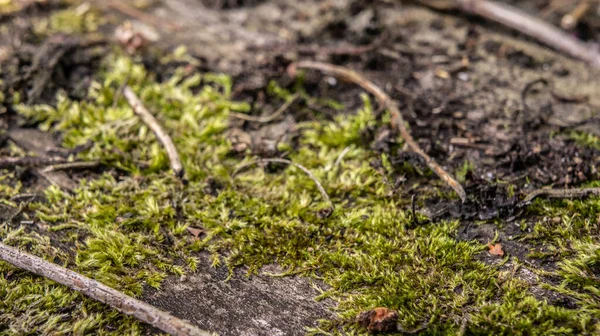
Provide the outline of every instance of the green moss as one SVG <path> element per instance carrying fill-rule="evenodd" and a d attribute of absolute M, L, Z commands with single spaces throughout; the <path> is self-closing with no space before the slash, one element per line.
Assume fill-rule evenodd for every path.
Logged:
<path fill-rule="evenodd" d="M 569 134 L 570 138 L 576 141 L 579 145 L 600 150 L 600 139 L 599 137 L 589 133 L 573 131 Z"/>
<path fill-rule="evenodd" d="M 382 306 L 400 311 L 400 322 L 407 330 L 429 322 L 427 334 L 453 334 L 462 330 L 470 334 L 576 334 L 595 330 L 600 314 L 594 305 L 598 248 L 591 238 L 600 208 L 599 198 L 558 202 L 536 201 L 530 212 L 537 217 L 561 217 L 561 224 L 542 220 L 520 238 L 525 241 L 541 241 L 559 251 L 573 249 L 571 254 L 557 254 L 562 258 L 555 275 L 561 284 L 548 289 L 572 297 L 584 310 L 561 308 L 531 296 L 530 285 L 501 268 L 478 261 L 487 248 L 479 243 L 457 240 L 458 222 L 432 223 L 415 228 L 407 206 L 409 200 L 392 197 L 382 177 L 368 164 L 376 155 L 361 146 L 361 132 L 388 120 L 376 121 L 368 97 L 363 95 L 364 106 L 354 114 L 301 124 L 300 146 L 287 148 L 290 159 L 309 168 L 325 187 L 337 208 L 329 219 L 320 219 L 316 212 L 324 206 L 317 188 L 304 173 L 290 166 L 272 173 L 262 168 L 250 169 L 233 178 L 229 175 L 245 160 L 234 157 L 226 134 L 229 111 L 248 111 L 249 105 L 230 101 L 231 78 L 221 75 L 185 75 L 181 69 L 165 82 L 157 82 L 142 65 L 116 53 L 107 58 L 104 70 L 90 88 L 88 100 L 74 101 L 59 93 L 57 106 L 15 106 L 25 119 L 37 122 L 41 129 L 62 134 L 63 146 L 70 148 L 92 141 L 93 147 L 77 156 L 78 160 L 99 160 L 104 173 L 80 184 L 73 194 L 51 187 L 46 191 L 47 201 L 29 204 L 25 209 L 42 227 L 47 226 L 57 242 L 28 228 L 3 227 L 6 242 L 65 265 L 136 297 L 148 286 L 159 288 L 164 277 L 196 271 L 196 251 L 209 251 L 215 264 L 223 262 L 230 266 L 248 265 L 252 274 L 265 264 L 277 262 L 288 272 L 321 278 L 330 287 L 318 297 L 335 299 L 340 321 L 323 322 L 317 333 L 365 333 L 350 321 L 361 311 Z M 9 299 L 0 304 L 0 324 L 15 332 L 74 333 L 90 330 L 113 334 L 140 333 L 140 324 L 51 282 L 35 278 L 1 263 L 0 294 Z M 186 168 L 187 185 L 172 176 L 164 151 L 148 128 L 140 123 L 124 100 L 115 94 L 125 79 L 172 137 Z M 270 84 L 267 94 L 285 99 L 294 93 Z M 204 233 L 197 239 L 188 233 L 186 227 L 201 227 Z M 217 193 L 207 192 L 209 178 L 221 186 Z M 21 186 L 2 187 L 10 196 L 22 191 Z M 389 174 L 394 169 L 384 156 L 384 165 Z M 348 151 L 339 165 L 333 165 L 347 147 Z M 190 59 L 179 50 L 171 57 Z M 461 171 L 465 173 L 473 167 L 467 163 Z"/>
<path fill-rule="evenodd" d="M 92 10 L 89 3 L 83 3 L 77 7 L 70 7 L 66 9 L 54 12 L 50 16 L 39 19 L 39 21 L 35 22 L 33 29 L 36 34 L 40 36 L 48 36 L 59 33 L 70 34 L 82 34 L 96 31 L 102 22 L 100 14 L 96 11 Z"/>

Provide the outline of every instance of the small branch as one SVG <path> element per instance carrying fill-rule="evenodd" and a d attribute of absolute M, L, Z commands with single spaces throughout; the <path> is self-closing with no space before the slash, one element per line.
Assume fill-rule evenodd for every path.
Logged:
<path fill-rule="evenodd" d="M 263 116 L 259 117 L 251 116 L 245 114 L 233 112 L 229 114 L 236 118 L 252 122 L 267 123 L 275 119 L 285 112 L 294 102 L 298 100 L 299 94 L 296 93 L 281 106 L 277 111 L 272 114 L 268 116 Z"/>
<path fill-rule="evenodd" d="M 181 179 L 184 175 L 184 170 L 177 150 L 168 134 L 164 130 L 152 114 L 145 108 L 140 100 L 129 86 L 125 86 L 123 90 L 123 94 L 129 104 L 135 113 L 154 133 L 165 149 L 169 158 L 171 167 L 175 175 Z"/>
<path fill-rule="evenodd" d="M 106 1 L 106 5 L 128 16 L 132 17 L 152 26 L 161 27 L 165 26 L 167 28 L 172 31 L 176 31 L 182 29 L 180 25 L 175 24 L 168 22 L 162 18 L 154 16 L 136 8 L 129 5 L 121 0 L 110 0 Z"/>
<path fill-rule="evenodd" d="M 600 68 L 600 53 L 585 43 L 575 38 L 558 28 L 540 19 L 525 13 L 518 9 L 508 5 L 492 1 L 482 0 L 455 0 L 458 9 L 468 13 L 478 15 L 506 26 L 534 38 L 547 45 L 578 59 L 586 62 L 596 68 Z M 432 0 L 419 0 L 426 4 Z"/>
<path fill-rule="evenodd" d="M 27 157 L 8 157 L 0 158 L 0 169 L 9 169 L 13 168 L 17 166 L 32 167 L 46 166 L 48 165 L 59 164 L 67 162 L 66 159 L 61 158 L 39 157 L 25 156 Z"/>
<path fill-rule="evenodd" d="M 562 189 L 539 189 L 532 192 L 528 195 L 526 197 L 520 204 L 522 206 L 529 204 L 537 197 L 558 198 L 581 198 L 586 197 L 590 195 L 600 196 L 600 187 L 593 187 L 589 188 Z"/>
<path fill-rule="evenodd" d="M 0 243 L 0 259 L 18 267 L 66 286 L 96 300 L 106 304 L 122 313 L 133 316 L 143 322 L 151 325 L 167 333 L 177 336 L 208 336 L 212 334 L 152 306 L 143 302 L 128 296 L 97 281 L 70 270 L 10 246 Z"/>
<path fill-rule="evenodd" d="M 323 200 L 329 204 L 330 210 L 327 214 L 331 214 L 335 208 L 334 203 L 333 203 L 322 185 L 310 170 L 303 166 L 299 164 L 286 159 L 274 158 L 263 158 L 243 165 L 239 167 L 233 172 L 232 177 L 235 177 L 239 172 L 257 164 L 264 163 L 281 163 L 291 165 L 303 171 L 314 182 L 322 196 Z"/>
<path fill-rule="evenodd" d="M 96 161 L 78 161 L 76 162 L 72 162 L 62 163 L 51 165 L 42 169 L 41 171 L 45 173 L 48 172 L 60 170 L 75 169 L 83 169 L 94 168 L 98 166 L 100 162 Z"/>
<path fill-rule="evenodd" d="M 358 85 L 375 96 L 378 101 L 389 110 L 392 116 L 392 126 L 397 129 L 404 140 L 411 150 L 422 157 L 429 168 L 433 171 L 456 192 L 464 203 L 467 198 L 466 193 L 460 184 L 419 147 L 406 127 L 403 117 L 398 108 L 396 103 L 381 89 L 358 73 L 348 69 L 330 64 L 317 62 L 305 61 L 294 64 L 296 68 L 313 69 L 328 73 L 335 76 L 352 82 Z"/>
<path fill-rule="evenodd" d="M 578 24 L 580 20 L 591 8 L 591 4 L 589 0 L 580 0 L 576 7 L 569 13 L 562 17 L 561 22 L 561 26 L 563 29 L 570 30 L 574 28 Z"/>

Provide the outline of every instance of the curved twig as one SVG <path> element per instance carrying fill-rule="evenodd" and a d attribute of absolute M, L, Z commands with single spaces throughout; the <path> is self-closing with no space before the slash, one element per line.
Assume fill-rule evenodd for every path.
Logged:
<path fill-rule="evenodd" d="M 144 106 L 140 100 L 130 87 L 126 85 L 123 90 L 123 95 L 134 112 L 152 131 L 165 149 L 169 158 L 171 167 L 174 173 L 177 177 L 182 178 L 184 174 L 184 170 L 177 150 L 170 137 L 154 117 Z"/>
<path fill-rule="evenodd" d="M 440 166 L 427 154 L 421 149 L 415 141 L 406 127 L 403 117 L 395 102 L 381 89 L 358 73 L 343 67 L 337 66 L 331 64 L 308 61 L 304 61 L 291 65 L 297 68 L 311 69 L 318 70 L 349 81 L 358 85 L 375 96 L 378 101 L 389 110 L 392 116 L 392 126 L 397 129 L 404 140 L 411 150 L 422 157 L 429 168 L 433 171 L 456 192 L 464 203 L 467 198 L 466 193 L 460 183 L 456 180 Z"/>
<path fill-rule="evenodd" d="M 458 9 L 468 13 L 477 15 L 497 22 L 538 40 L 547 45 L 565 53 L 573 57 L 586 62 L 596 68 L 600 68 L 600 53 L 585 43 L 577 39 L 560 29 L 538 18 L 525 13 L 522 11 L 509 5 L 492 1 L 482 0 L 455 0 Z M 426 4 L 432 0 L 419 0 Z"/>
<path fill-rule="evenodd" d="M 277 111 L 270 115 L 257 117 L 235 112 L 230 113 L 230 115 L 236 118 L 248 121 L 263 123 L 267 123 L 275 119 L 285 112 L 294 102 L 298 100 L 299 94 L 296 93 L 281 106 Z"/>
<path fill-rule="evenodd" d="M 208 336 L 212 334 L 155 307 L 126 295 L 97 281 L 28 253 L 20 251 L 13 247 L 0 243 L 0 259 L 5 261 L 15 266 L 57 282 L 79 292 L 93 299 L 104 303 L 124 314 L 130 315 L 167 333 L 177 336 Z"/>
<path fill-rule="evenodd" d="M 330 215 L 335 208 L 334 203 L 333 203 L 322 185 L 310 170 L 303 166 L 290 160 L 278 158 L 262 158 L 243 165 L 239 167 L 232 173 L 232 177 L 235 177 L 239 172 L 248 168 L 255 165 L 262 163 L 272 163 L 272 162 L 285 164 L 292 165 L 297 168 L 303 171 L 314 182 L 322 196 L 323 200 L 328 203 L 331 211 L 327 213 Z"/>
<path fill-rule="evenodd" d="M 520 203 L 520 206 L 524 206 L 530 204 L 534 199 L 538 197 L 559 198 L 576 198 L 585 197 L 591 195 L 600 196 L 600 187 L 592 187 L 588 188 L 562 189 L 539 189 L 534 191 L 527 195 L 525 199 Z"/>
<path fill-rule="evenodd" d="M 348 152 L 349 152 L 351 148 L 352 147 L 348 146 L 341 152 L 335 161 L 332 167 L 332 170 L 335 170 L 341 163 Z"/>

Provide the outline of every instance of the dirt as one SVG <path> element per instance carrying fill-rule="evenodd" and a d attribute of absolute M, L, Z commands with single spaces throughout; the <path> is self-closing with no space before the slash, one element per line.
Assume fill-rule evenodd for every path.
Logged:
<path fill-rule="evenodd" d="M 458 218 L 465 220 L 457 239 L 491 241 L 497 229 L 504 248 L 521 259 L 552 270 L 552 262 L 543 264 L 526 256 L 533 245 L 510 239 L 519 233 L 513 221 L 518 218 L 534 221 L 517 205 L 524 195 L 541 186 L 576 187 L 599 176 L 600 150 L 580 147 L 565 134 L 575 129 L 599 135 L 600 82 L 596 71 L 497 25 L 452 13 L 436 12 L 414 4 L 386 1 L 320 1 L 166 0 L 152 4 L 146 11 L 165 21 L 177 21 L 177 29 L 133 19 L 134 26 L 144 33 L 158 36 L 152 46 L 169 50 L 182 43 L 202 61 L 198 68 L 231 74 L 234 78 L 233 98 L 250 102 L 256 110 L 264 106 L 276 110 L 278 102 L 265 101 L 263 93 L 269 81 L 274 80 L 286 88 L 294 84 L 286 71 L 287 65 L 299 59 L 315 59 L 345 66 L 362 72 L 397 100 L 414 137 L 426 152 L 451 171 L 458 171 L 466 161 L 474 165 L 465 175 L 464 185 L 471 198 L 464 204 L 430 196 L 428 183 L 409 189 L 403 181 L 422 182 L 434 177 L 408 173 L 400 167 L 405 163 L 423 169 L 423 161 L 398 146 L 394 131 L 386 127 L 364 130 L 364 147 L 389 155 L 397 171 L 388 177 L 397 187 L 396 199 L 417 195 L 417 204 L 431 215 L 431 220 Z M 319 318 L 331 317 L 326 304 L 309 301 L 315 294 L 306 279 L 245 278 L 239 271 L 231 282 L 224 282 L 223 270 L 210 268 L 206 259 L 199 275 L 185 279 L 170 279 L 161 293 L 149 292 L 144 296 L 149 302 L 210 329 L 227 334 L 299 334 L 302 326 L 311 325 Z M 2 91 L 9 96 L 19 91 L 29 103 L 51 102 L 58 88 L 64 89 L 73 98 L 83 99 L 99 59 L 106 50 L 104 39 L 92 42 L 57 34 L 41 42 L 32 38 L 26 19 L 54 7 L 29 8 L 11 16 L 10 25 L 20 43 L 1 38 Z M 297 115 L 277 124 L 258 126 L 243 121 L 232 123 L 231 132 L 237 132 L 240 146 L 251 147 L 254 153 L 267 157 L 280 156 L 275 147 L 282 137 L 294 138 L 295 123 L 310 119 L 311 115 Z M 344 103 L 348 112 L 361 105 L 359 88 L 309 71 L 304 80 L 309 95 L 335 99 Z M 586 22 L 577 27 L 576 34 L 591 39 L 600 33 L 596 22 Z M 5 102 L 0 124 L 4 129 L 16 127 L 19 122 Z M 537 295 L 568 306 L 573 304 L 564 297 L 552 297 L 541 288 Z M 541 2 L 514 2 L 527 10 L 539 10 Z M 21 179 L 38 189 L 35 170 Z M 495 219 L 508 222 L 500 228 L 493 224 L 476 225 L 476 221 L 489 221 Z M 108 8 L 114 23 L 126 16 Z M 509 181 L 517 192 L 511 196 L 507 184 L 497 184 L 498 180 Z M 85 176 L 69 176 L 60 172 L 67 184 Z M 223 297 L 228 297 L 226 307 L 218 306 Z M 492 263 L 487 254 L 482 253 L 482 260 Z M 522 277 L 527 278 L 527 269 L 521 269 Z"/>

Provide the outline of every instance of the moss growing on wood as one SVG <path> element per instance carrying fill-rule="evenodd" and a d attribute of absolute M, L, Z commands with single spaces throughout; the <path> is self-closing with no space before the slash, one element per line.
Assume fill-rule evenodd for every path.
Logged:
<path fill-rule="evenodd" d="M 81 183 L 72 194 L 51 186 L 46 192 L 46 201 L 26 204 L 24 214 L 36 224 L 4 224 L 1 235 L 6 242 L 78 271 L 129 294 L 140 297 L 145 286 L 159 288 L 166 276 L 195 272 L 197 251 L 212 252 L 214 263 L 225 263 L 231 267 L 247 265 L 251 273 L 274 261 L 291 273 L 321 278 L 329 287 L 319 298 L 331 298 L 338 303 L 339 321 L 324 321 L 314 333 L 365 333 L 351 321 L 359 312 L 381 306 L 399 311 L 400 323 L 406 330 L 426 324 L 426 334 L 576 334 L 598 332 L 597 279 L 599 259 L 597 233 L 600 199 L 557 201 L 536 200 L 529 213 L 540 221 L 521 225 L 521 240 L 541 244 L 558 258 L 555 269 L 540 272 L 555 279 L 546 283 L 541 275 L 533 282 L 517 277 L 519 267 L 531 268 L 515 259 L 511 270 L 503 263 L 494 266 L 480 261 L 487 247 L 475 241 L 458 240 L 459 221 L 431 223 L 415 228 L 408 209 L 409 199 L 389 196 L 389 187 L 369 162 L 378 156 L 360 145 L 360 134 L 364 128 L 379 126 L 367 96 L 363 96 L 364 107 L 353 115 L 302 123 L 299 146 L 286 146 L 290 159 L 310 169 L 323 184 L 337 208 L 329 219 L 321 219 L 316 212 L 323 207 L 318 190 L 305 174 L 291 166 L 276 170 L 254 168 L 231 178 L 232 171 L 250 158 L 235 157 L 227 136 L 230 111 L 249 112 L 248 104 L 230 101 L 231 81 L 227 76 L 188 74 L 181 67 L 165 82 L 157 82 L 142 65 L 115 52 L 106 61 L 105 70 L 91 86 L 87 100 L 75 101 L 60 93 L 57 106 L 15 106 L 22 116 L 43 130 L 61 133 L 64 147 L 70 148 L 92 142 L 91 148 L 75 157 L 80 160 L 98 160 L 103 172 Z M 6 298 L 0 305 L 0 324 L 12 333 L 84 333 L 92 330 L 106 334 L 140 334 L 140 324 L 49 281 L 41 280 L 0 262 L 0 295 Z M 154 136 L 135 116 L 118 92 L 126 80 L 172 137 L 184 163 L 188 181 L 184 184 L 169 172 L 168 158 Z M 533 294 L 540 287 L 571 299 L 572 306 L 547 302 Z M 291 94 L 273 84 L 267 93 L 285 99 Z M 23 191 L 18 184 L 2 187 L 9 197 Z M 202 230 L 197 239 L 186 230 L 192 227 Z M 339 165 L 334 165 L 345 149 L 349 148 Z M 17 202 L 5 199 L 6 206 L 17 207 Z M 472 165 L 463 165 L 463 177 Z M 6 171 L 5 180 L 14 181 Z"/>

